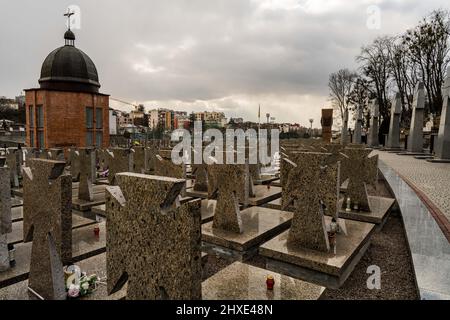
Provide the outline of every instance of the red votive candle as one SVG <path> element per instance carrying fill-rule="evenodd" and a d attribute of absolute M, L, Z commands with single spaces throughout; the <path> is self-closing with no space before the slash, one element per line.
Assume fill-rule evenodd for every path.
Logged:
<path fill-rule="evenodd" d="M 274 289 L 275 281 L 273 276 L 269 275 L 270 276 L 267 276 L 266 284 L 267 286 L 267 290 L 273 291 L 272 290 Z"/>

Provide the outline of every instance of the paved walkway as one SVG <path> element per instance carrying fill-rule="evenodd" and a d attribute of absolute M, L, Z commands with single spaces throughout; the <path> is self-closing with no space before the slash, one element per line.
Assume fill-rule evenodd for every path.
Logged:
<path fill-rule="evenodd" d="M 383 151 L 374 151 L 375 154 L 379 154 L 380 160 L 392 168 L 414 188 L 416 192 L 428 199 L 424 199 L 427 204 L 441 213 L 442 223 L 450 226 L 450 164 L 431 163 L 424 160 L 418 160 L 411 156 L 401 156 L 394 153 L 390 153 Z"/>

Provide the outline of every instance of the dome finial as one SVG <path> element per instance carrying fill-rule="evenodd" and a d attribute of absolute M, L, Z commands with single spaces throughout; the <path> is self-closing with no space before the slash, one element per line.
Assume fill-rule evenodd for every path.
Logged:
<path fill-rule="evenodd" d="M 68 29 L 64 35 L 65 43 L 65 45 L 74 46 L 75 39 L 75 35 L 71 30 L 71 16 L 75 14 L 75 12 L 71 12 L 69 7 L 64 15 L 68 20 Z"/>

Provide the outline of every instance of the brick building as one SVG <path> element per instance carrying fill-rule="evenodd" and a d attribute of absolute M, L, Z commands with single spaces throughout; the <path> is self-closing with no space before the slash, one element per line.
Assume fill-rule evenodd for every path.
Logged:
<path fill-rule="evenodd" d="M 109 146 L 109 95 L 99 93 L 100 85 L 96 68 L 91 59 L 83 52 L 75 47 L 75 35 L 70 29 L 64 35 L 65 45 L 51 52 L 43 63 L 39 83 L 41 88 L 29 89 L 25 90 L 26 94 L 26 131 L 27 135 L 26 144 L 31 147 L 42 149 L 61 147 L 84 147 L 95 146 L 104 148 Z"/>

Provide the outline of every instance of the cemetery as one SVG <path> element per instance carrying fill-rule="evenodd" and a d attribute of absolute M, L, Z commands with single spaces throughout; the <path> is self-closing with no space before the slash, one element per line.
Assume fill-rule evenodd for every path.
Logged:
<path fill-rule="evenodd" d="M 218 57 L 226 44 L 237 40 L 211 32 L 214 45 L 221 41 L 221 47 L 200 62 L 209 68 L 198 73 L 176 63 L 180 56 L 197 59 L 204 43 L 188 36 L 167 46 L 160 44 L 130 43 L 134 50 L 165 57 L 152 60 L 143 56 L 144 63 L 133 62 L 127 68 L 135 72 L 128 78 L 124 67 L 124 90 L 136 95 L 139 76 L 156 77 L 154 95 L 147 100 L 158 107 L 147 113 L 143 104 L 127 102 L 102 92 L 97 69 L 90 57 L 75 46 L 74 12 L 68 9 L 64 45 L 49 53 L 42 64 L 38 87 L 25 89 L 16 113 L 24 124 L 18 131 L 5 118 L 0 133 L 0 300 L 55 301 L 104 301 L 169 300 L 182 301 L 176 312 L 180 315 L 210 316 L 210 307 L 188 305 L 191 301 L 364 300 L 450 300 L 450 11 L 435 10 L 414 28 L 394 37 L 378 37 L 355 58 L 359 70 L 342 69 L 329 75 L 327 108 L 312 84 L 319 81 L 310 75 L 306 84 L 298 80 L 289 86 L 284 74 L 296 74 L 302 68 L 297 60 L 284 69 L 281 61 L 295 55 L 277 43 L 260 50 L 264 59 L 272 59 L 269 52 L 276 51 L 277 70 L 261 69 L 250 82 L 258 82 L 251 99 L 245 102 L 245 75 L 226 80 L 240 89 L 234 92 L 209 75 L 227 73 L 211 65 L 210 57 L 215 57 L 235 74 L 273 65 L 255 57 L 256 67 L 241 56 Z M 261 7 L 250 1 L 258 19 L 275 19 L 304 6 L 287 7 L 267 1 Z M 259 102 L 257 123 L 242 118 L 256 99 L 267 99 L 267 123 L 262 123 Z M 209 93 L 192 98 L 177 85 L 181 84 L 196 93 L 211 84 L 230 96 Z M 157 96 L 164 96 L 170 103 L 187 105 L 193 113 L 160 107 Z M 253 32 L 260 27 L 249 26 L 244 53 L 254 45 Z M 310 128 L 293 121 L 275 122 L 275 112 L 285 119 L 309 119 Z M 275 77 L 276 92 L 261 93 L 256 87 L 268 85 Z M 311 71 L 323 77 L 324 58 L 317 53 L 321 66 Z M 171 99 L 165 96 L 169 91 L 187 95 Z M 302 60 L 310 46 L 301 44 Z M 134 108 L 129 114 L 120 109 L 125 105 Z M 165 84 L 163 91 L 156 91 L 158 81 Z M 312 48 L 334 58 L 335 53 Z M 433 41 L 433 50 L 422 49 Z M 239 60 L 237 70 L 229 62 Z M 177 78 L 175 86 L 164 82 Z M 335 47 L 338 40 L 325 39 Z M 155 61 L 171 66 L 153 66 Z M 274 36 L 264 30 L 265 38 Z M 122 57 L 139 57 L 134 53 Z"/>

